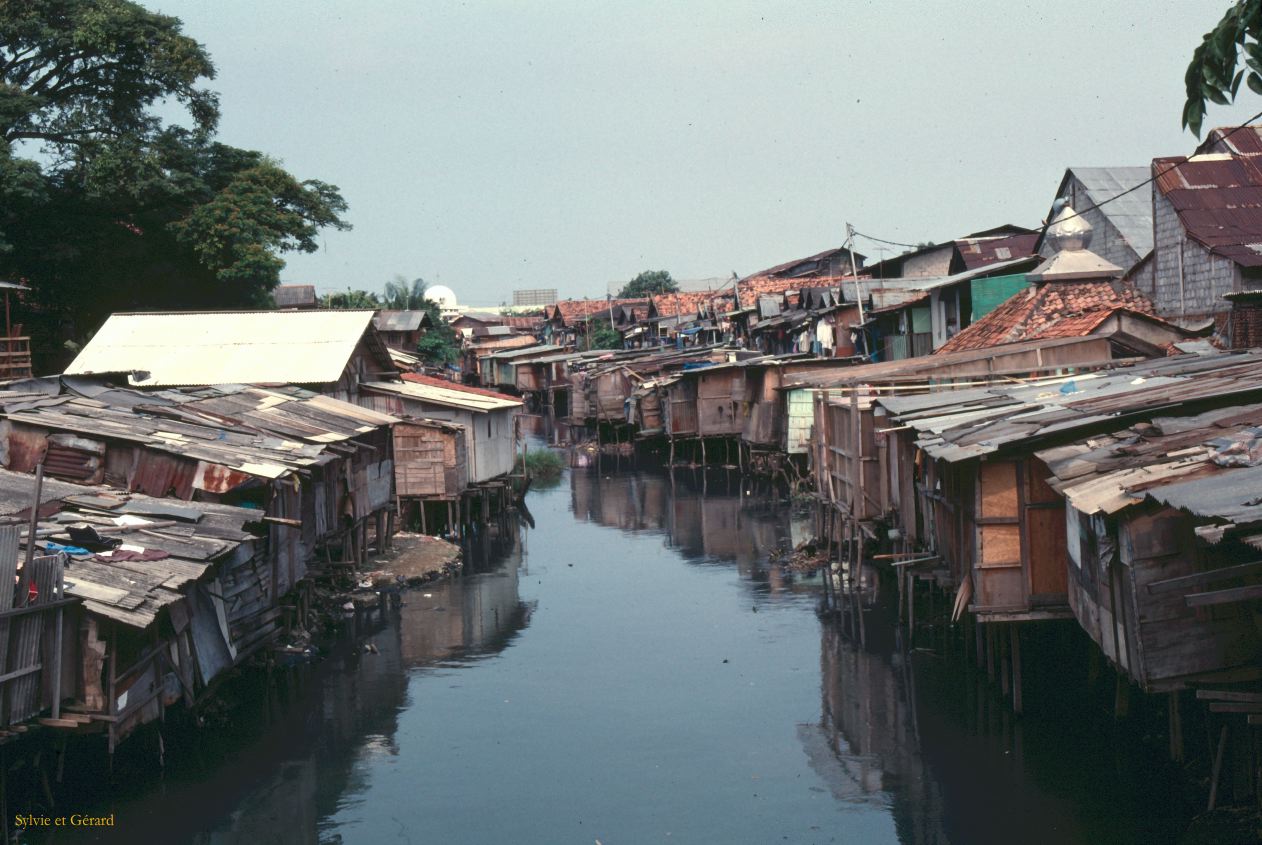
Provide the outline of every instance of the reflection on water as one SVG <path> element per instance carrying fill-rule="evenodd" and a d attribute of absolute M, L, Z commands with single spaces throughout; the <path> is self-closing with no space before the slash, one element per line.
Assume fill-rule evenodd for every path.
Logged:
<path fill-rule="evenodd" d="M 645 471 L 609 472 L 608 466 L 573 472 L 571 479 L 571 509 L 576 519 L 630 532 L 649 532 L 663 535 L 668 543 L 684 560 L 735 563 L 741 577 L 772 592 L 801 591 L 803 581 L 813 590 L 819 579 L 788 575 L 770 556 L 788 551 L 807 538 L 811 520 L 804 515 L 794 517 L 779 491 L 763 482 L 743 481 L 736 473 L 678 470 L 672 473 Z"/>
<path fill-rule="evenodd" d="M 201 760 L 179 751 L 164 783 L 145 785 L 115 801 L 119 840 L 219 843 L 294 842 L 853 842 L 922 845 L 1024 842 L 1172 842 L 1175 805 L 1140 761 L 1115 752 L 1093 715 L 1074 712 L 1017 721 L 960 663 L 924 651 L 908 656 L 887 640 L 865 652 L 816 617 L 817 581 L 786 573 L 770 557 L 798 543 L 807 527 L 772 490 L 744 486 L 734 474 L 648 471 L 604 466 L 571 471 L 560 487 L 530 494 L 537 526 L 469 550 L 467 576 L 407 593 L 398 612 L 366 624 L 358 639 L 312 672 L 294 674 L 260 705 L 260 721 L 209 738 Z"/>

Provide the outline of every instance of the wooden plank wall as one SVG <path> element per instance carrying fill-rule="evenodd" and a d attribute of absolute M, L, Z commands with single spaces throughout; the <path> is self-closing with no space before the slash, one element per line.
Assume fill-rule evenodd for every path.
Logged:
<path fill-rule="evenodd" d="M 977 464 L 976 516 L 977 556 L 976 560 L 973 604 L 979 611 L 1024 608 L 1026 604 L 1025 580 L 1023 576 L 1020 514 L 1022 506 L 1018 463 L 1011 461 L 984 461 Z"/>

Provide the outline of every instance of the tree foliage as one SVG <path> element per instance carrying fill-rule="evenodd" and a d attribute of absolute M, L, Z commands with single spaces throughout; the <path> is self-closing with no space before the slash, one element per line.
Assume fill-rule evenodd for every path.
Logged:
<path fill-rule="evenodd" d="M 604 322 L 589 323 L 588 349 L 620 349 L 624 347 L 621 335 L 613 328 Z"/>
<path fill-rule="evenodd" d="M 396 274 L 394 278 L 385 284 L 383 303 L 385 308 L 392 310 L 423 310 L 427 302 L 426 295 L 428 284 L 423 278 L 418 277 L 409 282 L 404 276 Z"/>
<path fill-rule="evenodd" d="M 1199 137 L 1208 101 L 1225 106 L 1235 99 L 1242 81 L 1256 94 L 1262 94 L 1262 0 L 1238 0 L 1224 15 L 1215 27 L 1205 35 L 1201 44 L 1195 50 L 1185 76 L 1186 97 L 1181 124 Z"/>
<path fill-rule="evenodd" d="M 455 331 L 442 316 L 436 303 L 424 299 L 423 308 L 416 310 L 424 310 L 429 314 L 431 325 L 420 338 L 417 345 L 417 355 L 427 364 L 440 367 L 454 363 L 459 359 L 460 347 Z"/>
<path fill-rule="evenodd" d="M 263 153 L 231 147 L 214 140 L 219 114 L 216 95 L 203 85 L 214 77 L 214 65 L 200 44 L 183 33 L 180 21 L 123 0 L 0 0 L 0 278 L 26 281 L 33 289 L 27 300 L 40 324 L 33 326 L 37 349 L 59 348 L 65 336 L 83 337 L 113 311 L 188 308 L 265 307 L 279 278 L 284 253 L 316 251 L 322 228 L 349 229 L 342 219 L 347 207 L 335 186 L 315 180 L 300 181 Z M 175 104 L 185 113 L 177 124 L 162 120 Z"/>
<path fill-rule="evenodd" d="M 454 330 L 443 317 L 438 304 L 426 297 L 428 283 L 422 278 L 418 277 L 409 281 L 402 275 L 396 274 L 393 279 L 385 284 L 382 306 L 391 310 L 417 310 L 427 312 L 429 319 L 429 326 L 418 342 L 416 352 L 423 362 L 432 366 L 442 367 L 456 362 L 459 358 L 460 345 Z"/>
<path fill-rule="evenodd" d="M 319 304 L 321 308 L 332 309 L 357 310 L 376 310 L 382 308 L 382 303 L 378 295 L 374 292 L 347 288 L 347 290 L 327 294 L 319 298 Z"/>
<path fill-rule="evenodd" d="M 679 288 L 669 272 L 664 270 L 642 272 L 621 288 L 618 294 L 618 298 L 637 298 L 656 294 L 677 292 Z"/>

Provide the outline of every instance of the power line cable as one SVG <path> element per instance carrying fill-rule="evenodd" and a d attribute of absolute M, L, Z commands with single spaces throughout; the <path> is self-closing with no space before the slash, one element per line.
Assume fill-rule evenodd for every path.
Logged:
<path fill-rule="evenodd" d="M 1151 184 L 1167 174 L 1177 169 L 1188 162 L 1192 156 L 1188 156 L 1177 162 L 1173 163 L 1158 173 L 1139 183 L 1113 196 L 1079 210 L 1075 210 L 1073 214 L 1063 219 L 1070 220 L 1081 216 L 1090 211 L 1098 209 L 1125 196 Z M 1256 121 L 1262 120 L 1262 112 L 1258 112 L 1243 123 L 1231 129 L 1219 138 L 1220 142 L 1225 141 L 1233 135 L 1248 127 Z M 853 234 L 868 240 L 906 248 L 917 249 L 918 245 L 904 243 L 873 237 L 857 231 Z M 1041 223 L 1038 228 L 1044 229 L 1054 221 L 1049 220 Z"/>

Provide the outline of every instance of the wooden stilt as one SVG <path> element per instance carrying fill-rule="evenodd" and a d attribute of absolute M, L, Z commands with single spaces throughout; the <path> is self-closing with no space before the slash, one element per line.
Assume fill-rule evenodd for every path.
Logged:
<path fill-rule="evenodd" d="M 1010 641 L 1012 673 L 1012 700 L 1014 713 L 1020 715 L 1023 709 L 1022 690 L 1022 672 L 1020 642 L 1020 625 L 1013 622 L 1010 626 Z"/>
<path fill-rule="evenodd" d="M 915 605 L 916 579 L 913 573 L 909 572 L 907 573 L 908 629 L 908 640 L 909 648 L 915 648 Z"/>
<path fill-rule="evenodd" d="M 428 534 L 426 507 L 427 502 L 423 499 L 419 501 L 421 525 L 421 534 Z"/>
<path fill-rule="evenodd" d="M 1215 809 L 1221 772 L 1223 758 L 1229 730 L 1228 724 L 1224 723 L 1221 728 L 1219 740 L 1212 768 L 1207 810 L 1211 812 Z"/>
<path fill-rule="evenodd" d="M 1130 685 L 1124 676 L 1119 672 L 1116 676 L 1115 687 L 1114 710 L 1114 716 L 1115 720 L 1120 721 L 1126 718 L 1129 713 L 1129 703 Z"/>
<path fill-rule="evenodd" d="M 1000 631 L 996 638 L 998 642 L 1000 673 L 1000 686 L 1002 694 L 1006 697 L 1011 693 L 1011 664 L 1010 655 L 1007 644 Z"/>
<path fill-rule="evenodd" d="M 1169 748 L 1171 760 L 1177 762 L 1183 762 L 1184 756 L 1181 709 L 1181 701 L 1180 692 L 1176 690 L 1168 693 L 1168 715 L 1169 737 Z"/>
<path fill-rule="evenodd" d="M 985 638 L 986 664 L 988 680 L 993 684 L 996 678 L 995 653 L 995 646 L 994 623 L 985 624 Z"/>
<path fill-rule="evenodd" d="M 984 626 L 978 624 L 975 617 L 971 616 L 970 617 L 974 633 L 974 639 L 976 668 L 980 674 L 985 665 L 985 657 L 986 651 L 984 637 Z"/>

